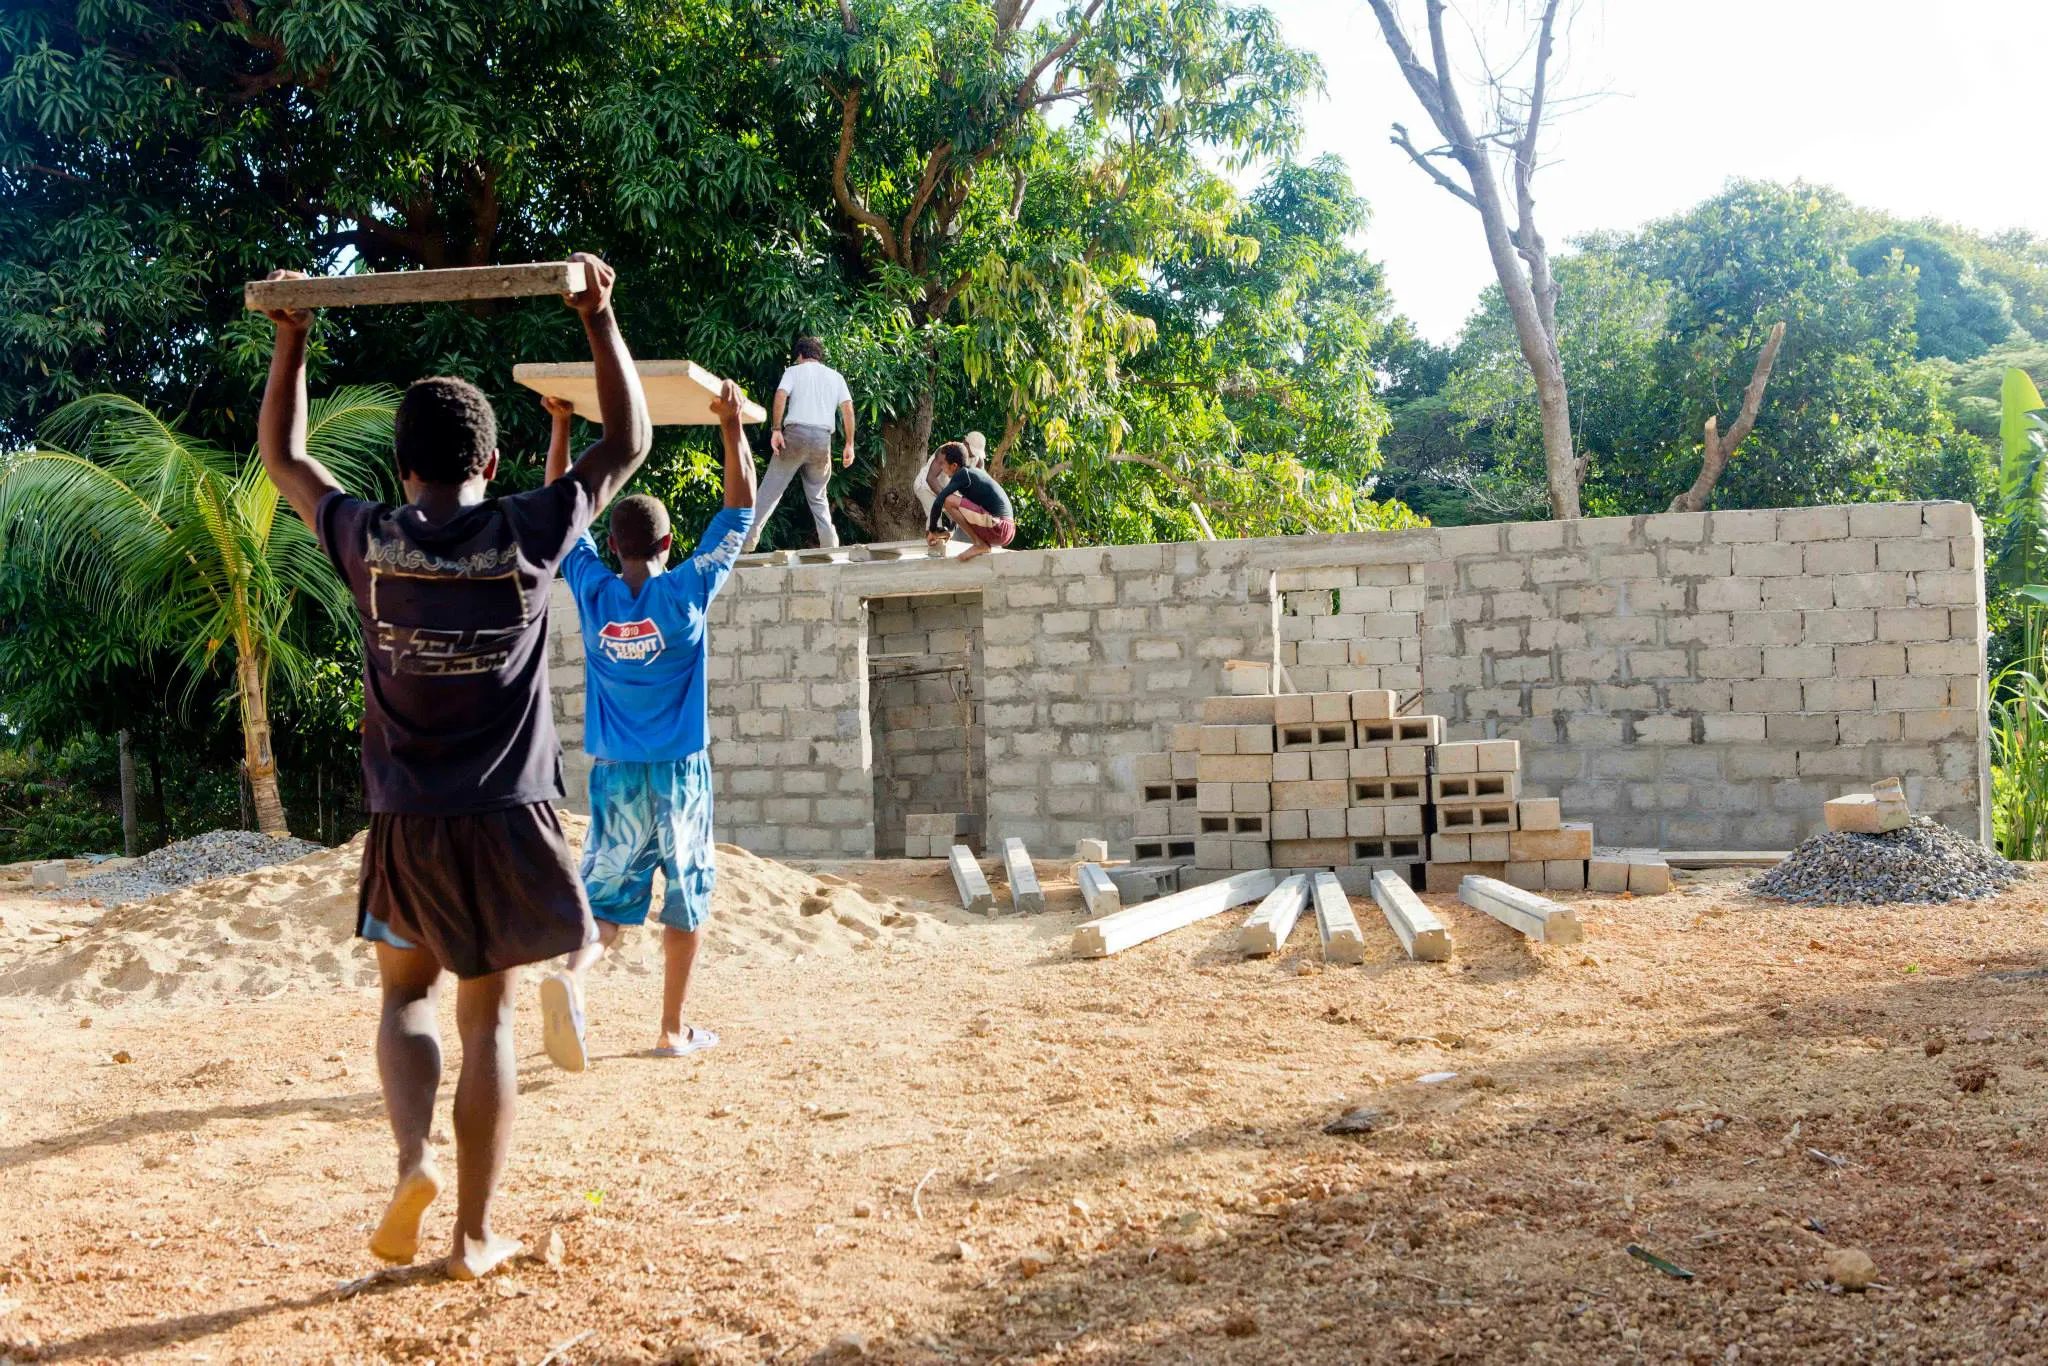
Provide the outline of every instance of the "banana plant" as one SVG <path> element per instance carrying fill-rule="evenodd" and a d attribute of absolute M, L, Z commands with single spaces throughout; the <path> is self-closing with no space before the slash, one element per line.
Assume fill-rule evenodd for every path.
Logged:
<path fill-rule="evenodd" d="M 2031 378 L 2019 368 L 2006 370 L 2001 392 L 2000 539 L 1994 568 L 1998 584 L 2015 590 L 2018 597 L 2034 603 L 2048 602 L 2048 529 L 2048 419 L 2041 396 Z"/>

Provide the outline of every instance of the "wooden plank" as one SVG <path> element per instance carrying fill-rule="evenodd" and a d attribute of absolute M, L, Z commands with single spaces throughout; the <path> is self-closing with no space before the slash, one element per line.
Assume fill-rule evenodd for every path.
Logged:
<path fill-rule="evenodd" d="M 971 849 L 963 844 L 955 844 L 950 849 L 949 858 L 950 870 L 964 909 L 974 913 L 989 914 L 993 912 L 994 902 L 993 893 Z"/>
<path fill-rule="evenodd" d="M 1035 913 L 1044 910 L 1044 898 L 1028 850 L 1020 837 L 1010 837 L 1005 839 L 1002 856 L 1013 909 L 1020 913 Z"/>
<path fill-rule="evenodd" d="M 585 289 L 585 270 L 581 262 L 556 261 L 449 269 L 381 272 L 270 281 L 252 281 L 245 284 L 245 307 L 252 311 L 368 305 L 406 304 L 576 293 Z"/>
<path fill-rule="evenodd" d="M 1122 910 L 1120 890 L 1100 865 L 1091 861 L 1075 866 L 1075 879 L 1090 914 L 1099 917 L 1112 915 Z"/>
<path fill-rule="evenodd" d="M 1104 957 L 1269 894 L 1281 880 L 1272 869 L 1263 869 L 1244 872 L 1170 895 L 1079 926 L 1072 941 L 1072 951 L 1076 957 Z"/>
<path fill-rule="evenodd" d="M 1583 931 L 1572 908 L 1489 877 L 1467 876 L 1460 885 L 1459 896 L 1462 902 L 1489 915 L 1535 941 L 1564 944 L 1581 942 Z"/>
<path fill-rule="evenodd" d="M 1365 941 L 1347 897 L 1333 872 L 1315 873 L 1312 892 L 1325 961 L 1358 964 L 1365 962 Z"/>
<path fill-rule="evenodd" d="M 1389 870 L 1380 870 L 1372 879 L 1372 895 L 1403 948 L 1412 959 L 1423 961 L 1449 961 L 1452 956 L 1452 943 L 1448 930 L 1399 875 Z"/>
<path fill-rule="evenodd" d="M 1265 897 L 1240 930 L 1237 948 L 1246 956 L 1270 955 L 1281 950 L 1307 905 L 1309 893 L 1308 877 L 1297 874 L 1287 878 Z"/>
<path fill-rule="evenodd" d="M 646 395 L 651 421 L 657 425 L 714 425 L 719 421 L 709 407 L 723 384 L 721 378 L 686 360 L 637 360 L 635 364 Z M 521 363 L 513 368 L 514 381 L 541 394 L 571 400 L 579 416 L 595 421 L 599 414 L 593 361 L 550 363 Z M 766 410 L 750 398 L 741 405 L 743 422 L 758 423 L 766 419 Z"/>

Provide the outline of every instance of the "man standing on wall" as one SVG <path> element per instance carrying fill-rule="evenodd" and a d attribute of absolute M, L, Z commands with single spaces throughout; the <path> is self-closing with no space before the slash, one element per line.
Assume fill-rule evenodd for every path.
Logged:
<path fill-rule="evenodd" d="M 759 491 L 756 514 L 742 549 L 752 552 L 793 476 L 800 474 L 821 547 L 835 547 L 840 543 L 832 522 L 828 498 L 835 416 L 844 429 L 842 467 L 850 467 L 854 460 L 855 416 L 850 391 L 842 375 L 824 363 L 824 345 L 817 337 L 803 337 L 795 345 L 795 358 L 778 382 L 771 418 L 771 457 Z"/>

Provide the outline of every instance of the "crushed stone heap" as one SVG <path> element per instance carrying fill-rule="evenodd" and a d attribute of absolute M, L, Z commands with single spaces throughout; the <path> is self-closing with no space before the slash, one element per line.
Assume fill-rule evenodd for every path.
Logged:
<path fill-rule="evenodd" d="M 72 898 L 97 898 L 111 907 L 140 901 L 198 883 L 292 861 L 323 850 L 324 846 L 296 838 L 276 838 L 247 830 L 217 830 L 163 846 L 116 868 L 88 873 L 50 895 Z"/>
<path fill-rule="evenodd" d="M 1800 903 L 1826 905 L 1953 902 L 1995 895 L 2026 876 L 2025 870 L 1962 834 L 1923 816 L 1901 829 L 1874 835 L 1834 832 L 1809 837 L 1771 870 L 1747 884 L 1752 892 Z"/>

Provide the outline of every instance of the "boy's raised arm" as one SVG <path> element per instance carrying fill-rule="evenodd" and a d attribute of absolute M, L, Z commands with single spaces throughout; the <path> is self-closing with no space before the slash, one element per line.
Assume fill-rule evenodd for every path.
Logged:
<path fill-rule="evenodd" d="M 585 265 L 586 290 L 566 297 L 567 304 L 581 316 L 592 351 L 602 435 L 578 458 L 575 468 L 585 476 L 600 510 L 618 494 L 644 461 L 651 447 L 652 429 L 642 385 L 610 304 L 616 272 L 593 254 L 578 252 L 568 258 Z"/>
<path fill-rule="evenodd" d="M 266 310 L 276 329 L 273 356 L 259 415 L 259 452 L 267 475 L 308 527 L 314 526 L 318 506 L 326 494 L 341 488 L 333 475 L 307 453 L 307 398 L 306 354 L 312 315 L 310 309 Z M 304 278 L 302 271 L 271 271 L 269 280 Z"/>
<path fill-rule="evenodd" d="M 551 484 L 567 472 L 570 465 L 569 451 L 571 435 L 571 423 L 574 413 L 573 403 L 565 399 L 549 395 L 542 398 L 542 405 L 551 418 L 551 438 L 546 457 L 544 482 Z"/>
<path fill-rule="evenodd" d="M 720 393 L 711 405 L 713 413 L 719 417 L 724 451 L 723 476 L 724 508 L 754 508 L 756 497 L 756 475 L 750 448 L 741 417 L 744 395 L 735 383 L 729 379 L 722 382 Z"/>

